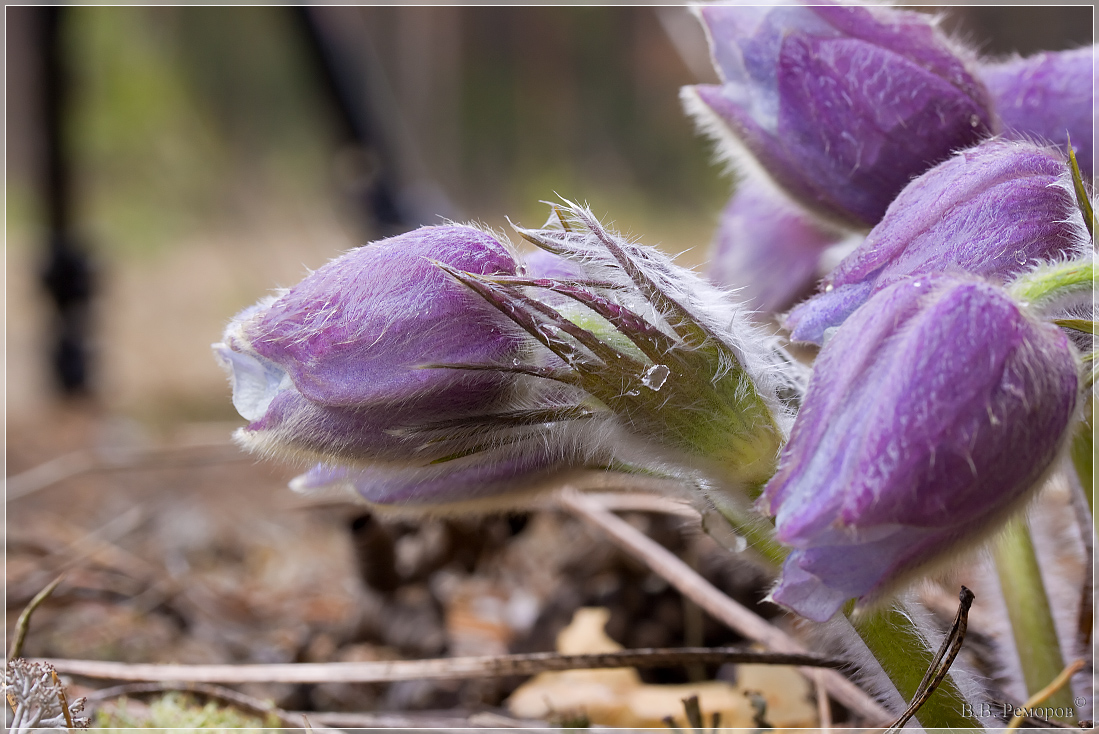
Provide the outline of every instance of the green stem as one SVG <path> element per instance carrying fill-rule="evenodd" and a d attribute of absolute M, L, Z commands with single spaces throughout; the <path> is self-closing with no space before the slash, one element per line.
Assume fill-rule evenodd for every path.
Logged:
<path fill-rule="evenodd" d="M 1042 266 L 1019 276 L 1007 287 L 1011 296 L 1025 305 L 1041 310 L 1050 303 L 1060 298 L 1076 296 L 1081 297 L 1088 296 L 1093 292 L 1094 274 L 1094 262 L 1090 256 L 1084 259 Z"/>
<path fill-rule="evenodd" d="M 1073 465 L 1088 503 L 1089 509 L 1094 519 L 1094 495 L 1093 470 L 1095 455 L 1095 447 L 1093 431 L 1094 423 L 1094 403 L 1091 395 L 1089 394 L 1084 407 L 1084 417 L 1078 427 L 1071 444 L 1070 453 Z"/>
<path fill-rule="evenodd" d="M 925 673 L 932 664 L 936 653 L 916 628 L 909 615 L 894 605 L 885 610 L 856 616 L 850 621 L 906 702 L 912 700 Z M 972 702 L 968 702 L 959 689 L 952 676 L 948 675 L 920 709 L 916 717 L 925 728 L 979 728 L 982 724 L 974 717 Z"/>
<path fill-rule="evenodd" d="M 736 535 L 743 539 L 749 546 L 777 569 L 781 567 L 790 550 L 774 540 L 774 527 L 770 521 L 748 507 L 741 500 L 718 490 L 706 493 L 717 512 L 724 520 Z M 721 543 L 720 535 L 716 528 L 709 525 L 707 518 L 713 513 L 709 513 L 703 517 L 703 529 Z M 716 522 L 720 523 L 721 519 L 715 518 Z"/>
<path fill-rule="evenodd" d="M 932 664 L 936 650 L 930 647 L 907 614 L 893 606 L 888 611 L 865 614 L 852 619 L 853 626 L 905 700 L 911 701 L 925 673 Z M 748 541 L 749 545 L 777 568 L 781 566 L 789 550 L 773 540 L 773 527 L 723 493 L 707 493 L 717 511 L 738 535 Z M 926 727 L 979 728 L 980 724 L 972 715 L 972 701 L 968 703 L 949 674 L 915 716 Z"/>
<path fill-rule="evenodd" d="M 1004 534 L 995 545 L 993 551 L 1002 590 L 1027 689 L 1028 695 L 1033 695 L 1050 683 L 1065 668 L 1038 561 L 1026 522 L 1024 517 L 1016 517 L 1006 525 Z M 1073 706 L 1071 691 L 1063 687 L 1047 700 L 1046 705 L 1055 709 L 1060 707 L 1070 711 Z"/>

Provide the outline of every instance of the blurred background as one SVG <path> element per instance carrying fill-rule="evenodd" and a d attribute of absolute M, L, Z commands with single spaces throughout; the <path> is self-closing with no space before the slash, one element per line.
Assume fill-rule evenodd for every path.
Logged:
<path fill-rule="evenodd" d="M 583 200 L 622 229 L 700 262 L 728 186 L 680 109 L 676 91 L 683 84 L 713 80 L 701 31 L 683 8 L 609 7 L 393 7 L 359 8 L 75 7 L 51 11 L 15 7 L 7 9 L 7 410 L 10 421 L 51 409 L 59 392 L 51 357 L 58 327 L 41 275 L 50 265 L 50 170 L 64 178 L 63 247 L 87 256 L 90 308 L 78 327 L 87 339 L 87 374 L 68 377 L 102 409 L 145 422 L 233 418 L 224 378 L 208 352 L 227 318 L 277 285 L 291 285 L 307 271 L 350 247 L 443 217 L 506 227 L 505 216 L 530 226 L 545 221 L 544 201 L 558 195 Z M 1029 52 L 1089 43 L 1092 35 L 1091 9 L 1080 7 L 968 7 L 949 10 L 948 25 L 988 53 Z M 62 173 L 51 162 L 51 147 L 60 150 Z"/>

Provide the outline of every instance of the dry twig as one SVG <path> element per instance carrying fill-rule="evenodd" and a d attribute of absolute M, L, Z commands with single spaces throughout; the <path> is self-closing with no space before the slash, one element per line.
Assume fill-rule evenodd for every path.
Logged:
<path fill-rule="evenodd" d="M 193 466 L 203 466 L 216 462 L 229 462 L 250 460 L 248 456 L 228 442 L 202 442 L 143 449 L 131 449 L 108 451 L 87 449 L 74 451 L 52 459 L 7 479 L 6 502 L 16 500 L 69 479 L 91 472 L 153 468 L 177 468 Z M 197 453 L 193 458 L 185 455 L 189 451 Z"/>
<path fill-rule="evenodd" d="M 586 521 L 599 527 L 619 546 L 645 562 L 651 570 L 659 575 L 715 618 L 744 636 L 775 651 L 803 654 L 807 649 L 794 639 L 724 594 L 672 553 L 590 499 L 572 489 L 566 489 L 558 496 L 561 505 Z M 835 699 L 875 724 L 891 721 L 893 717 L 870 696 L 836 671 L 812 670 L 808 674 L 811 680 L 826 688 Z"/>
<path fill-rule="evenodd" d="M 633 650 L 579 655 L 552 653 L 368 662 L 218 665 L 138 664 L 88 660 L 50 660 L 51 664 L 60 672 L 92 678 L 113 680 L 241 683 L 250 682 L 309 683 L 339 682 L 346 683 L 389 682 L 407 680 L 439 680 L 487 677 L 527 676 L 550 671 L 629 667 L 661 667 L 694 663 L 713 664 L 734 663 L 775 664 L 839 668 L 847 664 L 843 661 L 806 653 L 782 653 L 751 651 L 738 648 L 669 648 Z"/>
<path fill-rule="evenodd" d="M 21 613 L 17 621 L 13 641 L 8 656 L 8 661 L 13 660 L 21 655 L 22 649 L 29 626 L 30 619 L 34 612 L 53 592 L 64 578 L 64 573 L 55 579 L 38 593 L 28 604 Z"/>
<path fill-rule="evenodd" d="M 893 734 L 903 728 L 908 721 L 913 717 L 945 678 L 963 643 L 967 629 L 968 615 L 974 599 L 973 593 L 963 585 L 959 597 L 959 607 L 950 634 L 946 637 L 916 690 L 908 707 L 888 729 L 886 734 Z"/>

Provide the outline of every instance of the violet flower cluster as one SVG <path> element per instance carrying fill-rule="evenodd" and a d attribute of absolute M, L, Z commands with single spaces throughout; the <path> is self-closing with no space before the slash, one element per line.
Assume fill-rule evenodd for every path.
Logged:
<path fill-rule="evenodd" d="M 349 488 L 374 505 L 418 511 L 503 508 L 582 470 L 653 471 L 735 497 L 774 519 L 774 538 L 790 550 L 771 598 L 802 616 L 825 622 L 851 599 L 873 603 L 964 546 L 972 546 L 1027 504 L 1052 468 L 1079 416 L 1083 357 L 1046 306 L 1011 285 L 1069 262 L 1091 269 L 1094 245 L 1065 147 L 1070 138 L 1086 172 L 1092 171 L 1091 49 L 985 62 L 945 36 L 928 15 L 891 8 L 827 4 L 770 7 L 706 6 L 699 11 L 722 83 L 686 88 L 683 97 L 728 158 L 744 169 L 740 187 L 722 217 L 711 275 L 737 292 L 708 282 L 656 250 L 608 232 L 585 208 L 565 201 L 542 229 L 515 228 L 532 252 L 520 252 L 504 236 L 461 225 L 427 227 L 353 250 L 234 318 L 214 350 L 231 375 L 235 406 L 250 423 L 236 434 L 244 448 L 315 464 L 294 482 L 296 489 Z M 792 339 L 823 344 L 809 378 L 749 309 L 776 311 L 792 304 L 816 279 L 825 252 L 845 242 L 849 253 L 825 276 L 820 290 L 784 318 Z"/>
<path fill-rule="evenodd" d="M 998 133 L 1015 140 L 1056 146 L 1063 155 L 1070 137 L 1086 178 L 1093 172 L 1093 47 L 1039 54 L 1025 59 L 984 60 L 944 34 L 929 14 L 890 8 L 818 3 L 772 7 L 702 6 L 697 12 L 710 40 L 713 61 L 722 84 L 684 87 L 682 100 L 703 131 L 716 141 L 718 156 L 731 164 L 740 180 L 716 236 L 710 275 L 719 283 L 744 289 L 745 300 L 761 312 L 776 313 L 787 308 L 829 268 L 825 250 L 845 240 L 837 225 L 856 237 L 879 224 L 909 182 L 959 151 Z M 782 217 L 761 216 L 748 228 L 731 212 L 748 209 L 761 199 L 773 200 L 769 210 L 784 209 Z M 770 267 L 780 251 L 786 267 Z M 800 220 L 797 234 L 790 235 L 791 222 Z"/>

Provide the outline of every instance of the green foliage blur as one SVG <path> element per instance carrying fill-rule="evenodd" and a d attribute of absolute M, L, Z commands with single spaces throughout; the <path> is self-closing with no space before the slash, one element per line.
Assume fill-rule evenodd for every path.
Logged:
<path fill-rule="evenodd" d="M 627 222 L 637 213 L 643 223 L 671 211 L 688 218 L 707 211 L 703 226 L 709 227 L 729 188 L 710 161 L 708 145 L 697 136 L 679 106 L 677 87 L 695 81 L 672 48 L 651 8 L 545 7 L 359 8 L 377 59 L 399 103 L 416 95 L 403 87 L 410 58 L 422 52 L 401 41 L 419 26 L 447 34 L 456 52 L 423 67 L 428 78 L 418 108 L 405 118 L 428 173 L 456 203 L 464 218 L 502 218 L 505 214 L 530 223 L 546 214 L 539 201 L 560 195 L 587 201 Z M 337 162 L 341 144 L 331 101 L 325 97 L 295 15 L 286 7 L 72 7 L 65 20 L 65 45 L 74 101 L 65 123 L 77 184 L 77 225 L 101 251 L 123 255 L 151 254 L 197 231 L 248 226 L 247 222 L 291 207 L 338 206 L 341 193 Z M 14 181 L 14 201 L 21 197 L 20 181 Z"/>
<path fill-rule="evenodd" d="M 73 81 L 73 112 L 65 129 L 78 182 L 78 215 L 90 225 L 96 244 L 132 253 L 154 250 L 195 229 L 224 224 L 264 197 L 314 196 L 324 191 L 332 139 L 325 109 L 306 74 L 302 49 L 284 8 L 149 7 L 73 7 L 67 19 L 65 44 Z"/>

